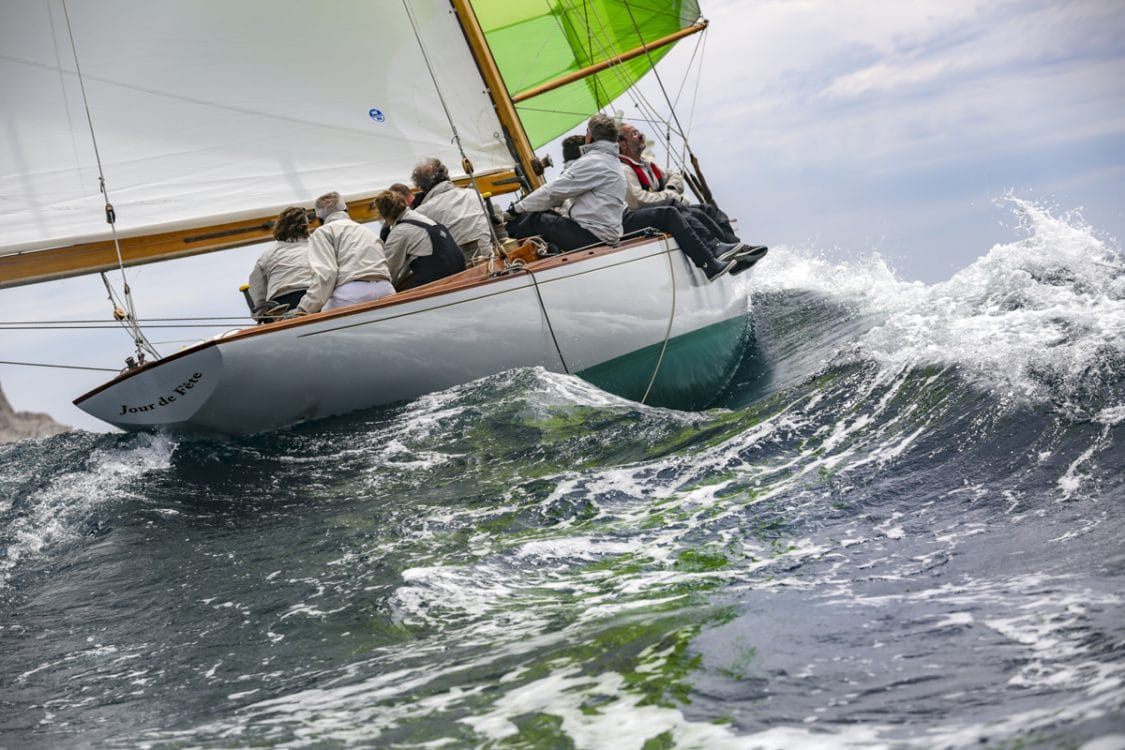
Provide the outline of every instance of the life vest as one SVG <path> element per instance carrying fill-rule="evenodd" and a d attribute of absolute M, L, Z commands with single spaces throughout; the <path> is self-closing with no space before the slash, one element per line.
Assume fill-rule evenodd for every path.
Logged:
<path fill-rule="evenodd" d="M 639 164 L 624 156 L 619 157 L 621 162 L 629 166 L 635 172 L 642 187 L 646 191 L 654 192 L 663 189 L 665 182 L 664 177 L 662 173 L 655 163 L 650 162 L 646 164 L 652 171 L 657 180 L 657 185 L 654 187 L 645 169 L 645 165 Z"/>
<path fill-rule="evenodd" d="M 447 228 L 439 223 L 430 224 L 413 219 L 400 219 L 396 223 L 410 224 L 425 229 L 431 242 L 432 255 L 412 258 L 409 264 L 414 276 L 414 285 L 422 285 L 461 271 L 465 269 L 465 257 L 459 245 L 454 241 Z"/>

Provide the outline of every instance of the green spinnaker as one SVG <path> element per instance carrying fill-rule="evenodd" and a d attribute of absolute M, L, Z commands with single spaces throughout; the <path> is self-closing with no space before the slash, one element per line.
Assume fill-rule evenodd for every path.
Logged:
<path fill-rule="evenodd" d="M 539 2 L 512 2 L 508 0 L 471 0 L 510 95 L 515 96 L 580 69 L 608 60 L 692 25 L 701 18 L 696 0 L 543 0 Z M 538 148 L 570 130 L 620 96 L 672 49 L 671 44 L 517 104 L 517 109 L 532 146 Z"/>

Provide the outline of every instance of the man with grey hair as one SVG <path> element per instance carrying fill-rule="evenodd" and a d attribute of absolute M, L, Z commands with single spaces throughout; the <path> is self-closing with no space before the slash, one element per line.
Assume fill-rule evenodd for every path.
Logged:
<path fill-rule="evenodd" d="M 474 190 L 456 187 L 450 180 L 447 167 L 437 158 L 429 158 L 417 165 L 412 172 L 412 181 L 421 190 L 410 207 L 415 211 L 446 227 L 463 252 L 467 262 L 471 262 L 475 255 L 486 256 L 491 253 L 492 244 L 489 219 L 483 207 L 481 199 Z"/>
<path fill-rule="evenodd" d="M 588 245 L 604 243 L 616 246 L 622 233 L 622 216 L 625 205 L 625 179 L 618 164 L 617 125 L 611 117 L 599 113 L 590 118 L 581 156 L 569 164 L 558 178 L 537 189 L 521 200 L 512 204 L 506 213 L 508 234 L 515 239 L 538 235 L 564 252 Z M 562 214 L 549 210 L 569 202 Z"/>
<path fill-rule="evenodd" d="M 330 192 L 318 198 L 315 205 L 316 215 L 323 224 L 311 236 L 309 242 L 309 262 L 315 278 L 295 311 L 299 314 L 319 312 L 377 299 L 394 293 L 381 241 L 372 231 L 352 220 L 348 214 L 346 204 L 338 193 Z"/>

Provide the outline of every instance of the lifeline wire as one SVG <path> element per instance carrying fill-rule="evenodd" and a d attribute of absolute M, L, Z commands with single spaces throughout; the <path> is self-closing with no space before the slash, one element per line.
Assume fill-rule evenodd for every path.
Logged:
<path fill-rule="evenodd" d="M 39 332 L 54 330 L 85 330 L 108 329 L 117 329 L 119 326 L 106 323 L 98 325 L 57 325 L 37 327 L 25 326 L 14 326 L 0 325 L 0 330 L 8 330 L 17 331 L 21 330 Z M 175 328 L 179 329 L 214 328 L 231 329 L 231 323 L 205 323 L 203 324 L 170 324 L 148 325 L 149 328 Z"/>
<path fill-rule="evenodd" d="M 8 365 L 52 368 L 96 371 L 113 372 L 119 372 L 119 369 L 68 365 L 40 363 L 9 361 L 0 361 L 0 365 Z"/>
<path fill-rule="evenodd" d="M 26 320 L 0 321 L 0 326 L 17 326 L 26 327 L 43 326 L 46 331 L 51 327 L 59 325 L 102 324 L 107 322 L 103 319 L 77 319 L 75 320 Z M 146 323 L 159 322 L 210 321 L 246 321 L 250 316 L 205 316 L 203 317 L 146 318 Z M 187 324 L 183 327 L 193 327 Z"/>

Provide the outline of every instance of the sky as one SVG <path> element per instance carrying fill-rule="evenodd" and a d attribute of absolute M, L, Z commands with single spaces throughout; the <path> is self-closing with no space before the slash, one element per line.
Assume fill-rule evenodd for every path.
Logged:
<path fill-rule="evenodd" d="M 859 0 L 701 0 L 709 31 L 683 42 L 660 65 L 661 80 L 679 103 L 677 110 L 719 204 L 736 219 L 745 242 L 812 251 L 838 261 L 878 253 L 902 279 L 932 283 L 945 280 L 996 245 L 1020 238 L 1006 195 L 1014 195 L 1063 212 L 1076 212 L 1116 248 L 1125 240 L 1125 3 L 1118 0 L 1041 1 L 951 0 L 888 3 Z M 249 248 L 128 269 L 128 277 L 141 318 L 246 315 L 239 290 L 261 248 Z M 121 330 L 32 332 L 0 329 L 0 360 L 120 368 L 133 344 Z M 93 430 L 108 429 L 70 405 L 73 398 L 105 381 L 111 373 L 0 365 L 0 384 L 16 409 L 48 413 L 65 424 Z M 104 320 L 112 309 L 99 276 L 0 290 L 0 320 Z M 151 329 L 149 336 L 164 354 L 198 338 L 174 328 Z M 631 101 L 617 103 L 627 120 L 641 116 Z M 663 98 L 654 79 L 642 87 L 652 101 Z M 695 52 L 702 63 L 680 88 Z M 556 145 L 545 150 L 562 163 Z M 754 272 L 768 273 L 767 261 Z"/>

